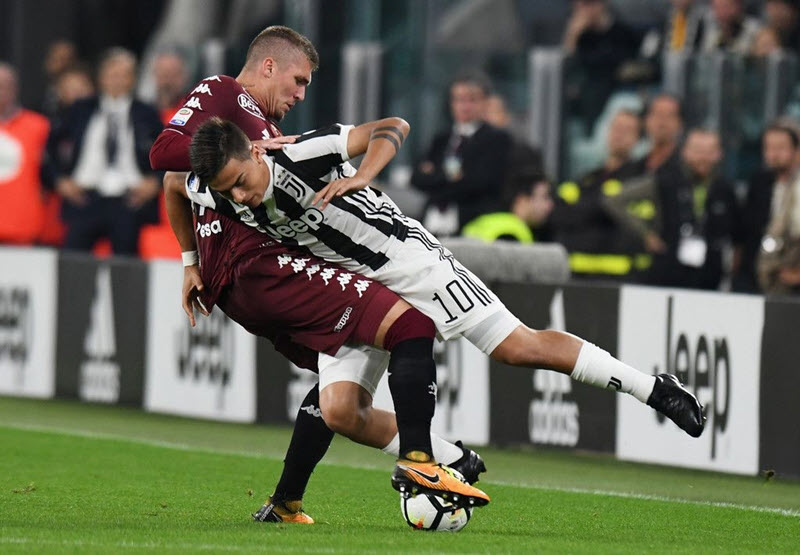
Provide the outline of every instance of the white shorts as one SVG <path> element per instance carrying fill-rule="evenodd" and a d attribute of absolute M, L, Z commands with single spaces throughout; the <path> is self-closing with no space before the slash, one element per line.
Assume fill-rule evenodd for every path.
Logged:
<path fill-rule="evenodd" d="M 355 383 L 361 386 L 373 397 L 380 381 L 388 366 L 389 360 L 389 352 L 373 346 L 350 346 L 346 345 L 341 347 L 334 357 L 320 352 L 318 360 L 319 378 L 319 390 L 321 391 L 327 386 L 335 382 L 345 381 Z"/>
<path fill-rule="evenodd" d="M 432 319 L 441 338 L 447 340 L 462 335 L 488 355 L 521 323 L 482 281 L 453 257 L 452 253 L 414 219 L 408 219 L 409 235 L 392 254 L 388 263 L 376 271 L 361 269 L 365 276 L 375 279 L 396 293 L 421 312 Z"/>

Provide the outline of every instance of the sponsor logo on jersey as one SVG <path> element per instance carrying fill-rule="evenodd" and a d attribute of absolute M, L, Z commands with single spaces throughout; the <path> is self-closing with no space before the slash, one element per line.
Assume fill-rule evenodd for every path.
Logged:
<path fill-rule="evenodd" d="M 251 96 L 245 93 L 240 93 L 238 97 L 238 103 L 240 107 L 252 115 L 266 121 L 266 119 L 263 114 L 261 110 L 257 104 Z"/>
<path fill-rule="evenodd" d="M 172 118 L 169 122 L 169 124 L 179 126 L 184 126 L 193 114 L 193 110 L 187 107 L 183 107 L 174 114 Z"/>
<path fill-rule="evenodd" d="M 86 358 L 81 364 L 80 369 L 79 395 L 81 399 L 89 401 L 115 403 L 119 400 L 120 388 L 120 366 L 114 359 L 116 355 L 116 347 L 112 285 L 110 269 L 107 265 L 98 269 L 96 277 L 95 291 L 90 311 L 90 321 L 84 341 L 84 351 Z"/>
<path fill-rule="evenodd" d="M 343 329 L 347 322 L 352 312 L 352 307 L 347 307 L 347 308 L 339 320 L 337 324 L 334 328 L 334 332 L 339 332 Z"/>
<path fill-rule="evenodd" d="M 308 232 L 310 229 L 315 231 L 319 229 L 319 224 L 323 222 L 324 216 L 321 211 L 310 206 L 299 218 L 290 221 L 286 224 L 280 225 L 273 228 L 267 229 L 268 233 L 277 239 L 281 239 L 282 237 L 293 238 L 299 234 Z"/>
<path fill-rule="evenodd" d="M 210 223 L 201 224 L 200 222 L 197 223 L 196 232 L 201 238 L 205 238 L 222 232 L 222 228 L 220 220 L 215 220 Z"/>

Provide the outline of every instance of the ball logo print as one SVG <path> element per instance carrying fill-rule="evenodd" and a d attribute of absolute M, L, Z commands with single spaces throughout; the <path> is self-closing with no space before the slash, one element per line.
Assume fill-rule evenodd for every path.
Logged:
<path fill-rule="evenodd" d="M 458 532 L 467 525 L 471 517 L 472 509 L 468 508 L 458 507 L 438 496 L 420 494 L 406 498 L 400 497 L 401 512 L 406 523 L 414 529 L 432 531 Z"/>

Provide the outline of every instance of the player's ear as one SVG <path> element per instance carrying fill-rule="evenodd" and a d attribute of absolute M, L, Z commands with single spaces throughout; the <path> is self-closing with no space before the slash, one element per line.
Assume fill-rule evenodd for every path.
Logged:
<path fill-rule="evenodd" d="M 275 60 L 271 57 L 267 57 L 262 61 L 262 65 L 261 67 L 263 75 L 268 78 L 271 78 L 276 70 L 276 65 Z"/>

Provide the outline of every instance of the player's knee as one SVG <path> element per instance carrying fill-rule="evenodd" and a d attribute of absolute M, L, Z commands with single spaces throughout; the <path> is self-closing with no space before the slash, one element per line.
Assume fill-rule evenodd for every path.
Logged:
<path fill-rule="evenodd" d="M 491 354 L 492 358 L 498 361 L 509 365 L 520 366 L 535 366 L 543 360 L 540 332 L 521 325 L 501 343 Z"/>
<path fill-rule="evenodd" d="M 327 426 L 336 433 L 349 437 L 358 434 L 364 425 L 364 420 L 362 412 L 358 407 L 350 403 L 341 403 L 334 402 L 321 405 L 322 416 Z"/>

